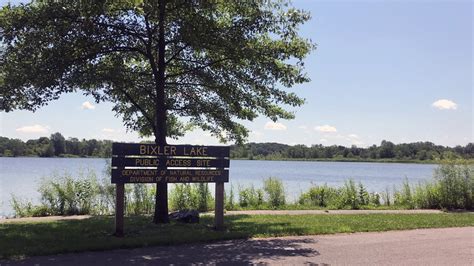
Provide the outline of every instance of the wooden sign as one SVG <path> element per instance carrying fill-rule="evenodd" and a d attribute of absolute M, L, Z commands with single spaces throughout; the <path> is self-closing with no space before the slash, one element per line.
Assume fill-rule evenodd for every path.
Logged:
<path fill-rule="evenodd" d="M 229 162 L 230 148 L 223 146 L 204 146 L 182 145 L 170 145 L 160 146 L 152 144 L 113 143 L 112 148 L 112 183 L 153 183 L 164 182 L 169 183 L 222 182 L 228 182 L 230 172 L 225 169 L 229 167 Z"/>
<path fill-rule="evenodd" d="M 111 181 L 116 184 L 116 230 L 115 235 L 119 236 L 123 236 L 124 232 L 124 184 L 130 183 L 215 183 L 215 228 L 219 230 L 223 229 L 224 205 L 224 182 L 229 182 L 229 165 L 230 147 L 222 146 L 167 145 L 161 146 L 153 144 L 112 143 L 112 172 Z"/>

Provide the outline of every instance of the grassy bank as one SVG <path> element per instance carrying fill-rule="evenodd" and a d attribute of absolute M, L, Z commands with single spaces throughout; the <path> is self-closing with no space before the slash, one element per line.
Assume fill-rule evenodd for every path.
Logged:
<path fill-rule="evenodd" d="M 169 245 L 241 238 L 325 234 L 359 232 L 398 230 L 407 229 L 474 226 L 474 214 L 464 213 L 448 213 L 444 214 L 377 214 L 355 215 L 300 215 L 296 216 L 276 215 L 246 215 L 230 216 L 225 218 L 226 232 L 217 232 L 212 229 L 213 217 L 207 216 L 201 217 L 201 224 L 177 224 L 157 225 L 150 223 L 150 217 L 144 216 L 137 216 L 127 217 L 125 227 L 127 235 L 123 238 L 117 238 L 111 235 L 113 231 L 113 217 L 107 216 L 98 216 L 83 220 L 65 220 L 61 221 L 0 223 L 0 258 L 20 258 L 24 256 L 40 255 L 91 250 L 104 250 L 122 248 L 142 247 L 158 245 Z"/>

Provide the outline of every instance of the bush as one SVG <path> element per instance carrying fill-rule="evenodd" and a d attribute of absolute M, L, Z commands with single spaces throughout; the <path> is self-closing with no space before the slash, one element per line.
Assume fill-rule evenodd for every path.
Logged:
<path fill-rule="evenodd" d="M 52 215 L 70 215 L 89 214 L 93 213 L 93 209 L 95 204 L 95 197 L 98 193 L 98 188 L 96 176 L 94 172 L 88 172 L 88 176 L 84 176 L 81 172 L 79 178 L 75 179 L 70 174 L 66 173 L 62 176 L 55 175 L 50 179 L 43 179 L 40 185 L 39 191 L 41 195 L 41 201 L 44 207 L 47 208 Z"/>
<path fill-rule="evenodd" d="M 327 183 L 322 186 L 314 186 L 309 189 L 309 191 L 301 194 L 298 201 L 302 205 L 322 207 L 324 208 L 330 206 L 334 206 L 337 198 L 338 197 L 338 193 L 337 189 L 327 186 Z"/>
<path fill-rule="evenodd" d="M 272 208 L 277 208 L 281 206 L 285 205 L 285 190 L 283 186 L 283 182 L 279 179 L 275 177 L 271 177 L 269 178 L 264 180 L 263 183 L 263 190 L 265 191 L 265 195 L 268 205 Z"/>
<path fill-rule="evenodd" d="M 270 178 L 264 180 L 264 186 L 263 190 L 264 190 L 266 194 L 266 198 L 268 203 L 271 208 L 276 208 L 285 205 L 285 194 L 284 187 L 282 181 L 276 178 L 274 178 L 270 177 Z"/>
<path fill-rule="evenodd" d="M 179 210 L 190 209 L 190 199 L 191 189 L 190 184 L 175 184 L 173 189 L 170 191 L 169 196 L 170 209 L 173 210 Z"/>
<path fill-rule="evenodd" d="M 27 217 L 32 216 L 32 210 L 33 206 L 32 206 L 31 202 L 25 201 L 13 195 L 10 202 L 15 214 L 15 217 Z"/>
<path fill-rule="evenodd" d="M 436 169 L 435 174 L 435 179 L 438 183 L 439 195 L 439 203 L 442 208 L 453 209 L 473 209 L 474 195 L 474 165 L 470 165 L 463 161 L 448 161 L 450 162 L 445 162 Z"/>
<path fill-rule="evenodd" d="M 230 187 L 230 191 L 228 195 L 226 191 L 224 200 L 225 204 L 225 209 L 228 210 L 235 210 L 236 208 L 234 201 L 234 196 L 233 187 L 231 183 Z"/>
<path fill-rule="evenodd" d="M 197 208 L 195 208 L 199 211 L 204 212 L 214 209 L 209 206 L 212 206 L 213 198 L 209 190 L 208 183 L 199 183 L 194 186 L 196 186 L 197 198 Z"/>
<path fill-rule="evenodd" d="M 369 205 L 370 199 L 369 193 L 368 193 L 366 189 L 360 181 L 359 185 L 358 196 L 358 204 L 363 206 L 365 205 Z"/>
<path fill-rule="evenodd" d="M 203 212 L 213 210 L 213 204 L 214 200 L 212 196 L 207 183 L 198 183 L 196 184 L 175 184 L 174 189 L 172 189 L 169 195 L 169 202 L 171 210 L 177 210 L 194 209 Z"/>
<path fill-rule="evenodd" d="M 382 193 L 382 197 L 381 195 L 383 202 L 383 204 L 387 206 L 390 206 L 391 204 L 391 196 L 389 188 L 387 187 L 385 191 L 383 192 Z"/>
<path fill-rule="evenodd" d="M 435 170 L 433 181 L 421 183 L 414 187 L 410 186 L 407 180 L 404 181 L 401 191 L 394 190 L 394 204 L 406 208 L 425 208 L 448 209 L 466 209 L 471 210 L 474 208 L 473 204 L 474 200 L 474 165 L 470 165 L 466 162 L 461 160 L 445 161 Z"/>
<path fill-rule="evenodd" d="M 249 186 L 251 187 L 243 188 L 239 188 L 239 203 L 240 207 L 257 207 L 263 205 L 264 201 L 263 196 L 263 191 L 260 189 L 255 189 L 253 185 Z"/>
<path fill-rule="evenodd" d="M 154 211 L 156 189 L 156 185 L 144 184 L 131 184 L 125 187 L 125 199 L 126 213 L 129 214 L 139 215 L 142 214 L 152 214 Z"/>
<path fill-rule="evenodd" d="M 407 178 L 405 178 L 405 179 L 402 186 L 402 190 L 400 191 L 395 190 L 394 195 L 394 205 L 396 205 L 411 209 L 415 208 L 415 206 L 412 195 L 412 190 L 409 183 Z"/>
<path fill-rule="evenodd" d="M 104 178 L 100 182 L 93 171 L 79 173 L 79 177 L 74 177 L 66 172 L 61 176 L 55 173 L 50 178 L 43 178 L 38 189 L 41 195 L 40 204 L 35 206 L 30 202 L 24 202 L 12 195 L 12 205 L 16 217 L 35 216 L 62 215 L 75 215 L 82 214 L 103 215 L 112 214 L 115 208 L 115 186 L 110 183 L 110 179 Z"/>
<path fill-rule="evenodd" d="M 348 207 L 352 209 L 359 209 L 360 201 L 359 203 L 358 192 L 355 183 L 352 179 L 346 180 L 344 185 L 340 190 L 340 197 L 339 197 L 337 206 L 342 209 Z"/>
<path fill-rule="evenodd" d="M 369 196 L 369 205 L 376 206 L 380 206 L 381 204 L 380 199 L 380 195 L 377 193 L 370 193 Z"/>

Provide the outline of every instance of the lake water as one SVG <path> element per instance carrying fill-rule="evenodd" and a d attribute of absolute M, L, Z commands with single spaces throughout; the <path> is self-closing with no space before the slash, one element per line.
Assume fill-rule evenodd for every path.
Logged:
<path fill-rule="evenodd" d="M 227 191 L 231 184 L 236 192 L 239 186 L 248 186 L 252 184 L 256 187 L 261 187 L 264 179 L 272 176 L 280 178 L 284 183 L 287 196 L 290 201 L 295 200 L 300 193 L 307 190 L 313 184 L 322 184 L 326 183 L 331 186 L 342 186 L 347 179 L 351 178 L 358 182 L 362 182 L 370 192 L 381 192 L 387 188 L 399 187 L 406 177 L 410 183 L 417 183 L 431 178 L 436 165 L 428 164 L 369 163 L 337 162 L 309 162 L 287 161 L 266 161 L 232 160 L 230 170 L 230 184 L 226 184 Z M 105 170 L 110 160 L 93 158 L 0 158 L 0 217 L 13 214 L 10 204 L 12 194 L 38 203 L 40 195 L 37 191 L 38 184 L 43 177 L 48 177 L 55 173 L 61 174 L 67 172 L 74 176 L 79 176 L 81 172 L 94 171 L 98 177 L 106 177 Z"/>

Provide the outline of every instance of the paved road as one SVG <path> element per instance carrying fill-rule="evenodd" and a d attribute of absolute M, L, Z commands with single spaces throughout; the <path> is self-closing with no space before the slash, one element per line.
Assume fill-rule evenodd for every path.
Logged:
<path fill-rule="evenodd" d="M 129 265 L 208 264 L 275 264 L 286 265 L 290 264 L 379 265 L 473 265 L 474 247 L 474 227 L 462 228 L 428 229 L 374 233 L 341 234 L 335 235 L 290 237 L 226 241 L 204 244 L 199 244 L 165 247 L 157 247 L 99 252 L 91 252 L 50 256 L 33 257 L 19 262 L 0 262 L 1 265 Z"/>

